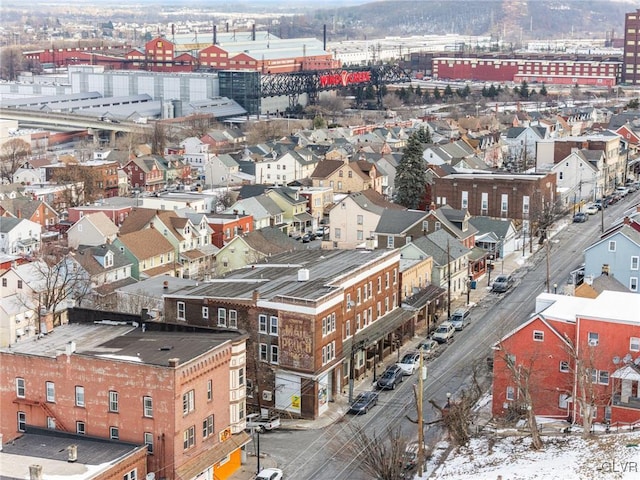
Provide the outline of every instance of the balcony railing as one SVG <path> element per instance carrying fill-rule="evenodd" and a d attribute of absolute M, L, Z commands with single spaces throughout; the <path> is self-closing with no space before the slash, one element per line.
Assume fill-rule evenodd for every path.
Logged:
<path fill-rule="evenodd" d="M 629 408 L 640 409 L 640 397 L 630 397 L 632 396 L 627 397 L 623 400 L 620 394 L 613 394 L 612 405 L 617 406 Z"/>

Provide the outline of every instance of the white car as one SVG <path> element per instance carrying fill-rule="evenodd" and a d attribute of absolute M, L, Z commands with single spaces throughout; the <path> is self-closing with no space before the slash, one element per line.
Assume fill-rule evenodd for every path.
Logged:
<path fill-rule="evenodd" d="M 283 470 L 276 468 L 268 468 L 261 470 L 255 478 L 255 480 L 279 480 L 283 479 Z"/>
<path fill-rule="evenodd" d="M 440 325 L 432 335 L 432 339 L 440 343 L 446 343 L 450 341 L 453 337 L 455 332 L 455 327 L 449 322 L 444 322 L 440 324 Z"/>
<path fill-rule="evenodd" d="M 598 207 L 596 205 L 590 204 L 591 205 L 587 205 L 583 212 L 590 215 L 594 215 L 598 213 L 599 211 Z"/>
<path fill-rule="evenodd" d="M 404 375 L 411 375 L 419 368 L 420 356 L 420 352 L 411 352 L 413 353 L 408 353 L 403 356 L 400 362 L 396 363 L 396 364 L 402 371 Z"/>

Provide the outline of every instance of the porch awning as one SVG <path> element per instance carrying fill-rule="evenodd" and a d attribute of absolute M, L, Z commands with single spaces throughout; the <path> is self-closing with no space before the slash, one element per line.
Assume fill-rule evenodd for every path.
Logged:
<path fill-rule="evenodd" d="M 241 432 L 233 435 L 227 440 L 212 447 L 200 453 L 197 457 L 188 460 L 175 470 L 180 479 L 192 479 L 206 469 L 222 460 L 229 454 L 245 445 L 251 441 L 251 437 L 245 432 Z"/>
<path fill-rule="evenodd" d="M 621 379 L 623 380 L 640 381 L 640 373 L 637 368 L 630 365 L 626 365 L 626 366 L 619 369 L 614 372 L 611 376 L 613 378 Z"/>
<path fill-rule="evenodd" d="M 295 217 L 294 218 L 294 219 L 299 222 L 308 222 L 313 220 L 313 216 L 308 213 L 304 212 L 293 216 Z"/>

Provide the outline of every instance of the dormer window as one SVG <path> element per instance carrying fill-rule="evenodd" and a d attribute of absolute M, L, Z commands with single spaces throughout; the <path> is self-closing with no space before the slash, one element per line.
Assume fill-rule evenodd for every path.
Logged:
<path fill-rule="evenodd" d="M 113 255 L 114 254 L 110 251 L 106 253 L 104 259 L 104 266 L 105 268 L 112 267 L 114 263 Z"/>

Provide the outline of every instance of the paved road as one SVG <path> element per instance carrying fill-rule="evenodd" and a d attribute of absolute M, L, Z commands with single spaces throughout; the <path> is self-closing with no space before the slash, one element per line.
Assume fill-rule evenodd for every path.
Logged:
<path fill-rule="evenodd" d="M 488 381 L 485 360 L 494 344 L 503 336 L 527 320 L 534 311 L 536 297 L 546 289 L 547 276 L 550 284 L 566 285 L 569 273 L 583 262 L 582 251 L 600 235 L 600 216 L 592 216 L 588 222 L 568 225 L 554 236 L 549 243 L 549 271 L 547 275 L 547 248 L 541 248 L 515 275 L 517 285 L 506 294 L 488 294 L 472 311 L 472 323 L 462 332 L 457 332 L 455 339 L 439 356 L 428 363 L 428 378 L 425 384 L 425 422 L 437 419 L 439 415 L 427 400 L 432 399 L 443 406 L 449 392 L 454 396 L 469 385 L 473 365 L 481 365 Z M 406 379 L 395 391 L 381 392 L 379 404 L 366 415 L 357 417 L 347 416 L 339 422 L 321 430 L 293 431 L 277 431 L 263 437 L 262 449 L 273 457 L 284 471 L 287 478 L 311 480 L 362 480 L 372 478 L 359 470 L 360 457 L 345 459 L 341 452 L 352 439 L 354 425 L 362 426 L 369 435 L 380 434 L 389 426 L 400 428 L 409 440 L 417 438 L 417 426 L 406 418 L 416 418 L 412 383 L 418 380 L 414 374 Z M 605 210 L 605 227 L 621 215 L 633 200 L 629 197 Z M 433 427 L 426 431 L 425 440 L 432 447 L 442 435 L 440 427 Z M 632 195 L 636 201 L 640 196 L 640 191 Z"/>

